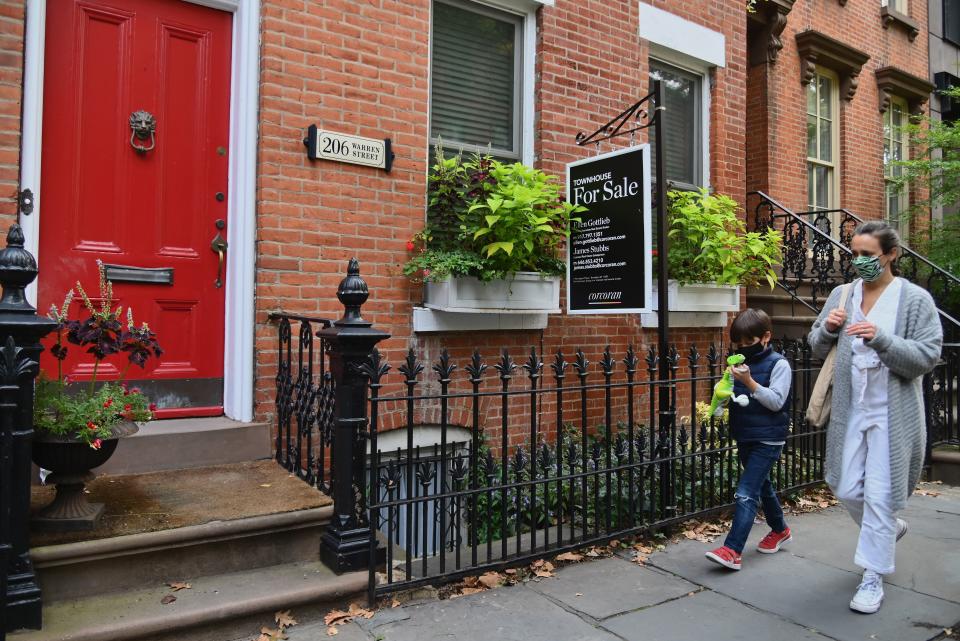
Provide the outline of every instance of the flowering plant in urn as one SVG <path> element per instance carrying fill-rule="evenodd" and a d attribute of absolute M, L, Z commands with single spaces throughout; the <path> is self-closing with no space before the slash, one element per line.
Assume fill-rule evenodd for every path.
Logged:
<path fill-rule="evenodd" d="M 34 412 L 35 427 L 39 432 L 83 442 L 99 450 L 107 439 L 116 438 L 118 425 L 125 422 L 145 422 L 153 419 L 156 406 L 137 388 L 127 384 L 126 377 L 131 365 L 143 368 L 151 357 L 160 357 L 163 352 L 154 333 L 146 323 L 136 326 L 131 308 L 112 307 L 113 286 L 106 278 L 103 263 L 98 260 L 100 298 L 96 304 L 89 297 L 79 281 L 67 294 L 61 308 L 51 305 L 48 316 L 56 322 L 55 343 L 49 350 L 57 363 L 57 378 L 53 379 L 43 373 L 37 382 Z M 72 382 L 63 373 L 63 362 L 73 344 L 94 357 L 92 378 L 88 383 Z M 123 359 L 120 380 L 103 382 L 97 387 L 97 378 L 102 362 L 118 355 Z M 78 320 L 68 318 L 69 307 L 77 296 L 81 298 L 86 317 Z"/>

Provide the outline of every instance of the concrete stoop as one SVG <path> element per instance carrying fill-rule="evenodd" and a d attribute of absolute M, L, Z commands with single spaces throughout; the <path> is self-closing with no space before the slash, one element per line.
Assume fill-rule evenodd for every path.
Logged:
<path fill-rule="evenodd" d="M 174 592 L 164 586 L 84 597 L 51 603 L 44 608 L 44 628 L 39 631 L 21 631 L 8 636 L 11 641 L 185 641 L 223 641 L 240 638 L 256 638 L 260 625 L 265 625 L 275 611 L 334 602 L 359 593 L 367 587 L 367 572 L 350 573 L 337 576 L 318 561 L 287 564 L 247 571 L 200 577 L 190 580 L 191 588 L 175 592 L 176 601 L 164 605 L 163 599 Z"/>
<path fill-rule="evenodd" d="M 960 448 L 947 446 L 940 448 L 935 448 L 931 453 L 931 459 L 930 474 L 931 480 L 936 480 L 951 485 L 960 486 Z"/>
<path fill-rule="evenodd" d="M 333 514 L 329 506 L 219 521 L 157 531 L 33 548 L 32 553 L 44 598 L 42 631 L 19 631 L 7 637 L 16 641 L 110 641 L 133 640 L 170 641 L 219 641 L 255 637 L 261 626 L 269 623 L 275 611 L 297 608 L 297 617 L 322 614 L 321 606 L 349 596 L 359 600 L 369 578 L 365 572 L 337 576 L 319 561 L 320 535 Z M 174 582 L 188 583 L 193 587 L 174 592 L 167 584 Z M 163 601 L 169 594 L 177 599 L 164 605 Z"/>
<path fill-rule="evenodd" d="M 79 595 L 95 595 L 141 588 L 148 585 L 190 580 L 195 577 L 228 573 L 289 563 L 313 561 L 319 559 L 319 544 L 322 530 L 332 516 L 332 506 L 272 514 L 95 540 L 33 548 L 31 554 L 39 579 L 45 603 L 75 598 Z"/>

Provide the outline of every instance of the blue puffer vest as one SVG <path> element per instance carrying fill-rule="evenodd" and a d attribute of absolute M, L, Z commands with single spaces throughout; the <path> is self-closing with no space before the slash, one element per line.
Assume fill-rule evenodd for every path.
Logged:
<path fill-rule="evenodd" d="M 734 438 L 738 441 L 782 441 L 786 439 L 789 429 L 790 394 L 778 412 L 770 411 L 752 397 L 745 408 L 733 402 L 729 403 L 729 415 Z M 769 346 L 763 352 L 746 361 L 753 379 L 760 385 L 765 387 L 769 386 L 771 373 L 776 363 L 784 358 Z M 734 379 L 734 395 L 750 395 L 744 384 Z"/>

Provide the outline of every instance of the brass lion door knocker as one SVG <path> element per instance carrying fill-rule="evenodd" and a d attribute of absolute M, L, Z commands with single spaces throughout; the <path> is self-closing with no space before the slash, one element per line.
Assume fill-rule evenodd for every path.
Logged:
<path fill-rule="evenodd" d="M 130 139 L 131 146 L 140 154 L 144 154 L 154 149 L 156 145 L 155 134 L 157 123 L 153 115 L 144 110 L 139 110 L 132 113 L 129 119 L 129 124 L 132 131 Z M 149 146 L 145 146 L 141 144 L 137 144 L 136 140 L 145 141 L 149 139 Z"/>

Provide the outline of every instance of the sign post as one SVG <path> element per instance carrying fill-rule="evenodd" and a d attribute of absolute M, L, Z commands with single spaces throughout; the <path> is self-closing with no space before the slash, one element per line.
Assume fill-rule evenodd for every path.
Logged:
<path fill-rule="evenodd" d="M 658 339 L 657 344 L 659 424 L 659 435 L 662 442 L 672 442 L 676 435 L 675 409 L 671 407 L 671 394 L 675 383 L 671 381 L 669 313 L 668 304 L 668 283 L 669 273 L 667 256 L 669 247 L 666 205 L 666 184 L 663 145 L 663 116 L 665 109 L 663 85 L 660 80 L 653 80 L 649 94 L 589 135 L 578 133 L 575 139 L 578 145 L 583 146 L 592 143 L 599 145 L 602 141 L 633 134 L 638 130 L 652 129 L 654 134 L 653 152 L 656 166 L 654 201 L 657 218 Z M 672 465 L 661 465 L 661 503 L 668 511 L 674 504 L 672 476 Z M 575 277 L 568 266 L 568 292 L 575 287 L 573 281 Z M 594 313 L 609 313 L 634 311 L 629 309 L 616 310 L 611 307 Z M 579 313 L 569 306 L 571 301 L 568 294 L 568 313 Z M 649 259 L 649 244 L 643 248 L 643 252 Z M 572 199 L 568 180 L 568 199 Z M 644 278 L 649 272 L 648 268 L 644 273 Z M 649 284 L 645 291 L 651 290 Z M 581 203 L 588 207 L 590 203 Z M 573 236 L 570 243 L 573 248 Z"/>

